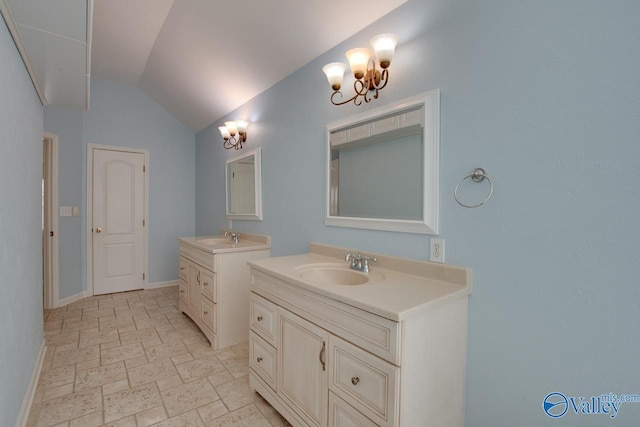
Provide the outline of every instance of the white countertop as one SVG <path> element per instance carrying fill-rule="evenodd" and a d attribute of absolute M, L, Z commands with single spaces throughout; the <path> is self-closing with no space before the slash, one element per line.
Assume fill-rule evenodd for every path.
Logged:
<path fill-rule="evenodd" d="M 305 269 L 327 265 L 332 268 L 343 268 L 349 271 L 349 265 L 344 260 L 344 252 L 355 251 L 318 244 L 310 244 L 310 253 L 298 255 L 271 258 L 249 261 L 250 267 L 314 292 L 395 321 L 401 321 L 419 314 L 424 311 L 452 299 L 466 297 L 470 294 L 470 269 L 428 262 L 411 260 L 384 255 L 366 253 L 376 257 L 378 261 L 370 264 L 369 282 L 359 285 L 340 285 L 314 282 L 301 278 L 301 272 Z"/>
<path fill-rule="evenodd" d="M 229 230 L 223 230 L 220 236 L 205 236 L 183 237 L 179 237 L 179 242 L 197 249 L 213 254 L 220 253 L 239 252 L 244 251 L 270 249 L 270 237 L 265 235 L 261 235 L 246 233 L 239 233 L 239 239 L 238 243 L 233 243 L 230 237 L 225 237 L 224 232 Z M 198 241 L 211 239 L 224 240 L 224 243 L 209 244 L 203 243 Z"/>

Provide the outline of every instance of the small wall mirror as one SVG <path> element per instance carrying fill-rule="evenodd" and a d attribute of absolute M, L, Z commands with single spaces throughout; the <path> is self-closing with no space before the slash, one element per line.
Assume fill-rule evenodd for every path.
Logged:
<path fill-rule="evenodd" d="M 261 149 L 257 148 L 241 155 L 227 160 L 226 165 L 226 208 L 227 218 L 239 220 L 262 220 L 262 202 L 261 179 Z"/>
<path fill-rule="evenodd" d="M 329 124 L 327 128 L 327 164 L 326 225 L 430 234 L 438 234 L 438 177 L 439 155 L 439 90 L 435 90 L 371 111 Z"/>

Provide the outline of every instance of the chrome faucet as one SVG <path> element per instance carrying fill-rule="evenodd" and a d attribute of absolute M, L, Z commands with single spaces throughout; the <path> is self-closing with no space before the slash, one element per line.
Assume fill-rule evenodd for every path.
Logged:
<path fill-rule="evenodd" d="M 224 236 L 230 236 L 231 238 L 232 243 L 238 244 L 239 235 L 241 234 L 234 232 L 228 231 L 226 232 L 225 232 Z"/>
<path fill-rule="evenodd" d="M 345 261 L 350 262 L 350 268 L 354 270 L 361 271 L 367 273 L 369 272 L 369 261 L 376 262 L 378 260 L 374 257 L 371 257 L 363 254 L 358 250 L 357 254 L 349 253 L 345 253 Z"/>

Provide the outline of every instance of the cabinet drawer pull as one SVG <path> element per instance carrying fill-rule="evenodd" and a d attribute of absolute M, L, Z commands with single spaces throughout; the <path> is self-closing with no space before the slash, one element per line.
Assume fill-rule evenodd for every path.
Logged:
<path fill-rule="evenodd" d="M 257 357 L 256 361 L 259 363 L 264 359 L 261 357 Z"/>
<path fill-rule="evenodd" d="M 200 272 L 198 272 L 197 278 L 196 278 L 199 285 L 200 283 Z"/>
<path fill-rule="evenodd" d="M 184 293 L 185 291 L 184 290 L 180 290 L 180 293 Z"/>
<path fill-rule="evenodd" d="M 210 313 L 208 311 L 204 311 L 204 315 L 208 315 Z"/>
<path fill-rule="evenodd" d="M 257 321 L 259 322 L 263 320 L 263 317 L 259 315 L 258 317 L 257 315 Z"/>
<path fill-rule="evenodd" d="M 319 355 L 319 359 L 322 365 L 322 370 L 325 371 L 326 369 L 326 364 L 324 358 L 326 346 L 326 344 L 323 340 L 322 347 L 322 348 Z"/>
<path fill-rule="evenodd" d="M 180 267 L 180 269 L 181 271 L 185 269 L 185 267 Z"/>
<path fill-rule="evenodd" d="M 204 285 L 205 287 L 208 286 L 208 282 L 204 282 Z"/>
<path fill-rule="evenodd" d="M 355 387 L 359 382 L 360 381 L 359 377 L 355 376 L 357 377 L 353 377 L 351 378 L 351 382 Z"/>

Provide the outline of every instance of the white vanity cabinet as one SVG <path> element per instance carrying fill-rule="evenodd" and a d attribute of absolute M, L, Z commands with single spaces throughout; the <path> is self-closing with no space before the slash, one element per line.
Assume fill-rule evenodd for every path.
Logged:
<path fill-rule="evenodd" d="M 469 279 L 468 270 L 453 272 L 444 270 L 457 267 L 442 266 L 438 280 L 428 279 L 422 282 L 413 276 L 377 268 L 379 283 L 361 285 L 358 291 L 352 285 L 314 284 L 300 279 L 301 266 L 329 266 L 335 270 L 336 260 L 327 257 L 326 247 L 322 255 L 312 253 L 250 262 L 252 277 L 250 336 L 250 386 L 259 393 L 294 426 L 343 427 L 462 426 L 464 418 L 464 388 L 466 357 L 466 332 Z M 376 255 L 379 264 L 393 265 L 382 261 L 384 255 Z M 401 304 L 388 300 L 394 293 Z M 421 282 L 434 289 L 416 288 Z M 440 278 L 452 279 L 454 283 L 448 284 Z M 431 266 L 425 269 L 438 276 Z M 313 244 L 310 249 L 323 249 Z"/>
<path fill-rule="evenodd" d="M 239 243 L 233 243 L 230 238 L 216 237 L 202 237 L 180 238 L 179 282 L 180 294 L 179 306 L 181 311 L 186 314 L 195 322 L 205 335 L 214 349 L 224 348 L 248 340 L 249 314 L 250 274 L 246 261 L 269 257 L 270 253 L 270 240 L 268 236 L 247 234 L 241 234 Z"/>

